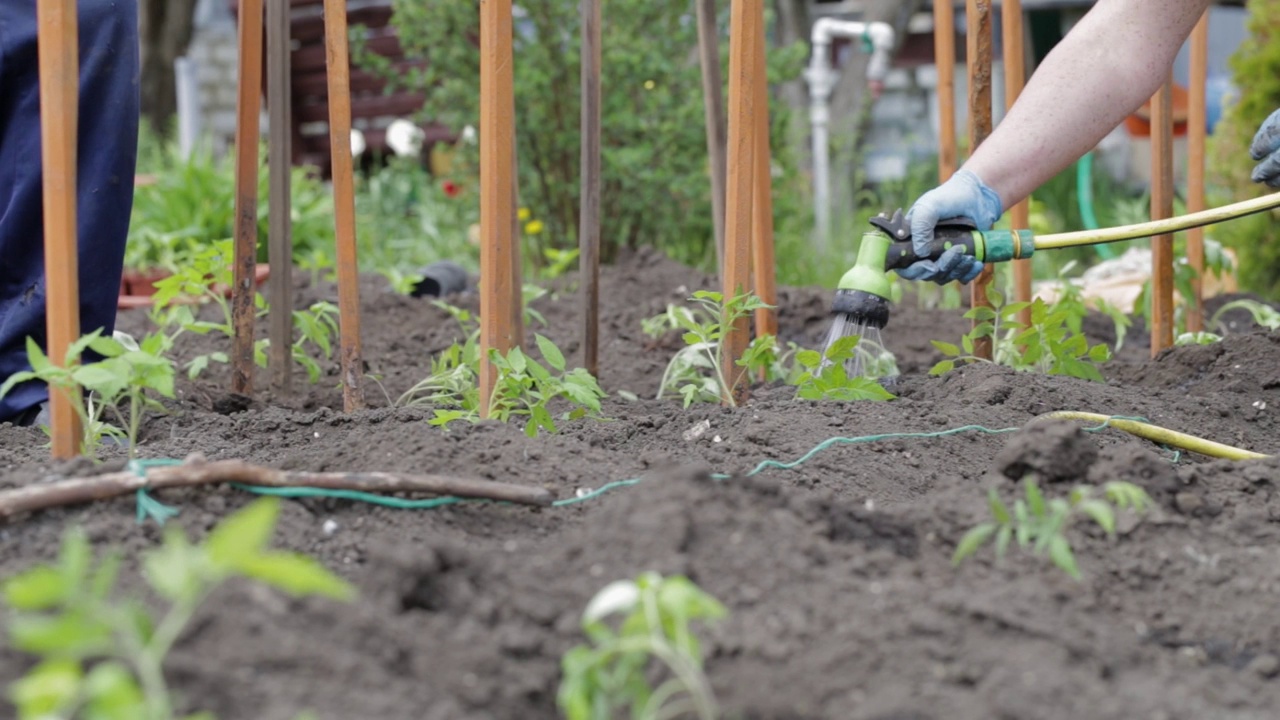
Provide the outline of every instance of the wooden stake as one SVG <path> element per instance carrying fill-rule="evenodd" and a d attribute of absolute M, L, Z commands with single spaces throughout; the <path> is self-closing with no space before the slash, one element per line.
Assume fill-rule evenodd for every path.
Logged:
<path fill-rule="evenodd" d="M 704 99 L 704 114 L 709 155 L 717 274 L 723 272 L 725 223 L 726 122 L 723 95 L 723 85 L 719 50 L 716 0 L 697 0 L 696 7 L 697 16 L 699 49 Z"/>
<path fill-rule="evenodd" d="M 764 35 L 757 26 L 763 21 L 763 0 L 731 0 L 730 51 L 729 79 L 725 243 L 725 260 L 722 275 L 723 298 L 726 303 L 750 289 L 754 153 L 756 146 L 755 76 L 758 70 L 759 39 Z M 749 343 L 749 321 L 744 316 L 728 327 L 720 346 L 720 363 L 726 382 L 724 401 L 725 405 L 740 404 L 748 397 L 744 369 L 736 365 Z M 728 326 L 728 316 L 726 312 L 722 319 Z"/>
<path fill-rule="evenodd" d="M 512 142 L 512 173 L 511 177 L 512 195 L 511 217 L 512 221 L 512 250 L 510 254 L 509 279 L 507 286 L 511 288 L 511 294 L 504 304 L 510 308 L 511 320 L 512 347 L 525 348 L 523 274 L 523 235 L 518 210 L 520 206 L 518 151 L 517 135 L 513 119 Z"/>
<path fill-rule="evenodd" d="M 992 21 L 990 0 L 967 0 L 967 48 L 969 92 L 970 134 L 970 152 L 975 151 L 988 136 L 992 128 Z M 981 307 L 992 308 L 987 293 L 994 271 L 993 265 L 988 264 L 973 282 L 971 289 L 971 305 L 975 308 Z M 993 351 L 992 337 L 983 337 L 974 341 L 974 355 L 979 358 L 991 360 Z M 975 328 L 981 323 L 976 319 L 972 322 Z"/>
<path fill-rule="evenodd" d="M 1206 209 L 1205 176 L 1207 120 L 1206 108 L 1209 14 L 1207 10 L 1192 32 L 1190 52 L 1190 92 L 1188 116 L 1187 212 L 1195 212 Z M 1188 333 L 1204 331 L 1203 288 L 1203 275 L 1205 271 L 1204 228 L 1195 228 L 1187 233 L 1187 257 L 1196 274 L 1192 281 L 1192 302 L 1185 310 Z"/>
<path fill-rule="evenodd" d="M 269 125 L 268 169 L 269 173 L 269 233 L 268 242 L 269 264 L 271 269 L 269 331 L 273 390 L 279 393 L 289 393 L 292 389 L 293 294 L 292 280 L 291 191 L 291 169 L 292 159 L 290 49 L 291 28 L 288 3 L 274 0 L 267 5 L 267 82 Z"/>
<path fill-rule="evenodd" d="M 752 229 L 753 277 L 757 298 L 772 307 L 758 309 L 755 313 L 755 337 L 772 336 L 776 338 L 778 332 L 776 306 L 777 302 L 773 216 L 768 81 L 765 53 L 766 43 L 764 22 L 758 25 L 757 43 L 761 49 L 756 55 L 754 90 L 755 126 L 754 173 L 752 212 Z M 763 370 L 760 379 L 765 380 Z"/>
<path fill-rule="evenodd" d="M 360 335 L 360 317 L 355 217 L 353 162 L 350 140 L 351 128 L 350 71 L 349 59 L 347 11 L 345 0 L 324 0 L 324 17 L 328 83 L 331 160 L 337 252 L 341 359 L 345 412 L 353 412 L 365 408 L 362 380 L 364 374 Z"/>
<path fill-rule="evenodd" d="M 601 0 L 581 0 L 582 39 L 581 44 L 581 160 L 579 239 L 581 288 L 584 314 L 583 343 L 583 368 L 599 379 L 599 263 L 601 220 L 601 75 L 602 50 Z"/>
<path fill-rule="evenodd" d="M 512 348 L 514 339 L 510 301 L 512 297 L 511 256 L 514 251 L 513 224 L 513 177 L 514 99 L 513 93 L 512 0 L 480 0 L 481 98 L 480 142 L 481 162 L 481 295 L 480 375 L 481 415 L 488 418 L 489 403 L 496 380 L 496 371 L 489 357 L 490 349 L 506 354 Z"/>
<path fill-rule="evenodd" d="M 1005 80 L 1006 109 L 1011 109 L 1025 84 L 1025 60 L 1022 0 L 1002 0 L 1003 53 Z M 1013 261 L 1016 302 L 1029 302 L 1032 297 L 1032 263 L 1029 258 Z M 1010 209 L 1010 221 L 1014 229 L 1028 228 L 1029 222 L 1029 199 L 1025 199 Z M 1029 307 L 1019 313 L 1019 321 L 1025 326 L 1030 326 L 1031 312 Z"/>
<path fill-rule="evenodd" d="M 1173 190 L 1174 178 L 1172 158 L 1172 78 L 1170 77 L 1155 95 L 1152 102 L 1151 128 L 1152 178 L 1150 219 L 1163 219 L 1173 216 Z M 1151 293 L 1152 301 L 1151 354 L 1153 358 L 1163 350 L 1173 345 L 1174 323 L 1173 290 L 1173 234 L 1152 237 L 1153 260 Z"/>
<path fill-rule="evenodd" d="M 261 487 L 282 488 L 310 487 L 371 493 L 417 493 L 464 498 L 485 499 L 535 506 L 550 506 L 554 500 L 553 494 L 544 488 L 509 484 L 485 480 L 442 476 L 376 472 L 327 472 L 285 471 L 252 465 L 239 460 L 205 462 L 199 457 L 179 466 L 150 468 L 143 477 L 129 471 L 37 484 L 0 492 L 0 519 L 7 520 L 22 513 L 107 499 L 133 493 L 140 489 L 152 490 L 224 483 L 237 483 Z"/>
<path fill-rule="evenodd" d="M 40 106 L 45 275 L 47 354 L 54 365 L 63 366 L 68 348 L 80 336 L 77 211 L 77 155 L 79 76 L 77 3 L 73 0 L 40 0 L 37 5 Z M 79 390 L 63 390 L 50 387 L 50 417 L 52 454 L 55 459 L 69 459 L 81 451 L 82 426 L 76 409 L 82 401 Z"/>
<path fill-rule="evenodd" d="M 253 395 L 255 329 L 256 259 L 258 236 L 257 225 L 260 119 L 263 53 L 263 0 L 243 0 L 239 7 L 239 54 L 236 144 L 236 173 L 232 308 L 233 336 L 232 369 L 232 393 Z"/>
<path fill-rule="evenodd" d="M 937 92 L 940 124 L 939 131 L 939 182 L 945 182 L 957 170 L 957 156 L 955 122 L 955 45 L 954 38 L 955 28 L 954 9 L 950 1 L 938 0 L 933 2 L 935 61 L 937 72 Z"/>

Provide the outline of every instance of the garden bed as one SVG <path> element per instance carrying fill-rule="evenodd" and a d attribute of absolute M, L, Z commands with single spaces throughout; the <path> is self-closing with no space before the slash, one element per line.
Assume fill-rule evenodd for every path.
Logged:
<path fill-rule="evenodd" d="M 358 586 L 358 602 L 293 601 L 238 581 L 219 589 L 175 650 L 167 669 L 184 708 L 213 710 L 221 719 L 288 720 L 309 707 L 322 719 L 552 718 L 563 651 L 582 640 L 578 622 L 584 605 L 604 584 L 648 570 L 686 574 L 729 608 L 729 619 L 707 629 L 707 673 L 728 717 L 877 719 L 1272 718 L 1280 700 L 1280 498 L 1280 461 L 1223 462 L 1173 453 L 1111 429 L 1044 442 L 1044 434 L 969 432 L 829 446 L 792 470 L 768 469 L 745 478 L 761 460 L 794 461 L 828 438 L 943 431 L 970 425 L 1012 429 L 1049 410 L 1074 410 L 1129 416 L 1265 453 L 1280 452 L 1280 333 L 1240 332 L 1215 345 L 1177 348 L 1149 362 L 1141 329 L 1130 330 L 1130 347 L 1103 368 L 1107 384 L 972 365 L 936 379 L 924 374 L 941 357 L 929 340 L 956 341 L 968 323 L 957 312 L 898 307 L 884 335 L 903 372 L 890 403 L 806 403 L 783 385 L 759 388 L 748 406 L 735 410 L 651 399 L 679 338 L 657 343 L 641 333 L 640 321 L 710 285 L 708 277 L 644 252 L 603 271 L 601 362 L 608 420 L 566 423 L 558 434 L 528 439 L 517 424 L 430 428 L 425 409 L 379 407 L 350 417 L 341 413 L 336 369 L 290 398 L 263 393 L 252 404 L 226 394 L 226 368 L 214 367 L 197 382 L 180 381 L 175 413 L 146 424 L 142 455 L 181 458 L 194 451 L 289 469 L 433 472 L 547 487 L 563 498 L 628 477 L 646 479 L 567 507 L 537 510 L 487 503 L 406 512 L 331 499 L 285 502 L 277 542 L 313 555 Z M 1156 507 L 1111 540 L 1081 524 L 1071 534 L 1084 580 L 1076 582 L 1044 560 L 1014 551 L 997 567 L 987 549 L 957 570 L 949 560 L 965 530 L 987 519 L 986 488 L 1016 491 L 1002 469 L 1046 462 L 1064 477 L 1045 491 L 1058 495 L 1076 483 L 1127 480 L 1146 488 Z M 372 276 L 363 282 L 365 358 L 393 398 L 427 373 L 428 357 L 453 341 L 457 325 L 427 301 L 393 294 Z M 0 573 L 6 575 L 54 555 L 64 527 L 80 523 L 97 545 L 119 544 L 133 556 L 160 537 L 155 524 L 135 525 L 132 499 L 37 514 L 0 528 Z M 0 426 L 0 487 L 39 482 L 52 473 L 88 472 L 87 462 L 50 467 L 39 431 Z M 815 348 L 827 330 L 829 291 L 787 288 L 780 299 L 781 337 Z M 156 493 L 183 511 L 176 521 L 199 534 L 251 498 L 239 490 L 220 488 Z M 536 327 L 576 358 L 580 300 L 568 289 L 537 302 L 550 327 Z M 17 678 L 29 661 L 8 649 L 0 653 L 0 682 Z M 222 348 L 214 337 L 183 337 L 181 359 Z M 299 307 L 334 296 L 332 286 L 300 283 Z M 140 333 L 145 315 L 123 312 L 120 328 Z M 694 439 L 685 434 L 705 421 L 710 428 Z M 369 400 L 386 404 L 372 383 Z"/>

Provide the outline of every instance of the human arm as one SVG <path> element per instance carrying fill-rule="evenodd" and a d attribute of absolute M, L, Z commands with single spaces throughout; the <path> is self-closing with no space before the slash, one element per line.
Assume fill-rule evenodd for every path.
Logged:
<path fill-rule="evenodd" d="M 968 217 L 982 230 L 988 229 L 1007 208 L 1019 201 L 1093 147 L 1155 92 L 1168 75 L 1174 57 L 1211 0 L 1100 0 L 1040 64 L 1010 112 L 954 176 L 919 199 L 909 212 L 913 241 L 919 253 L 928 249 L 936 223 L 954 217 Z M 919 262 L 901 274 L 909 279 L 967 282 L 981 270 L 981 263 L 954 260 L 946 273 L 941 262 L 929 266 Z"/>

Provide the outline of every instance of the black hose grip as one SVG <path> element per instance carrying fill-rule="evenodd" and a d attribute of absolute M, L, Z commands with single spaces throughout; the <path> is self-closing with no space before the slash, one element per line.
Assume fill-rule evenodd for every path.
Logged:
<path fill-rule="evenodd" d="M 922 257 L 916 254 L 913 244 L 910 240 L 891 243 L 886 256 L 886 270 L 895 270 L 904 269 L 921 260 L 936 260 L 950 248 L 960 246 L 963 253 L 982 259 L 984 253 L 975 234 L 975 226 L 963 219 L 945 221 L 935 227 L 933 240 L 928 253 Z"/>

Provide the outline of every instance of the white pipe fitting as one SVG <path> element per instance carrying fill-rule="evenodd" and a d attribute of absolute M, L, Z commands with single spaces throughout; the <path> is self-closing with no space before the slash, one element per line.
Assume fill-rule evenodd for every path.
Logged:
<path fill-rule="evenodd" d="M 867 23 L 829 18 L 821 18 L 815 23 L 811 32 L 811 60 L 803 75 L 810 89 L 810 117 L 813 147 L 813 175 L 815 202 L 816 240 L 821 249 L 828 247 L 830 235 L 830 181 L 828 127 L 830 119 L 829 100 L 839 76 L 831 64 L 830 51 L 833 40 L 838 37 L 860 38 L 872 55 L 866 74 L 874 98 L 879 96 L 890 67 L 891 55 L 895 41 L 895 32 L 891 25 L 879 22 Z"/>

